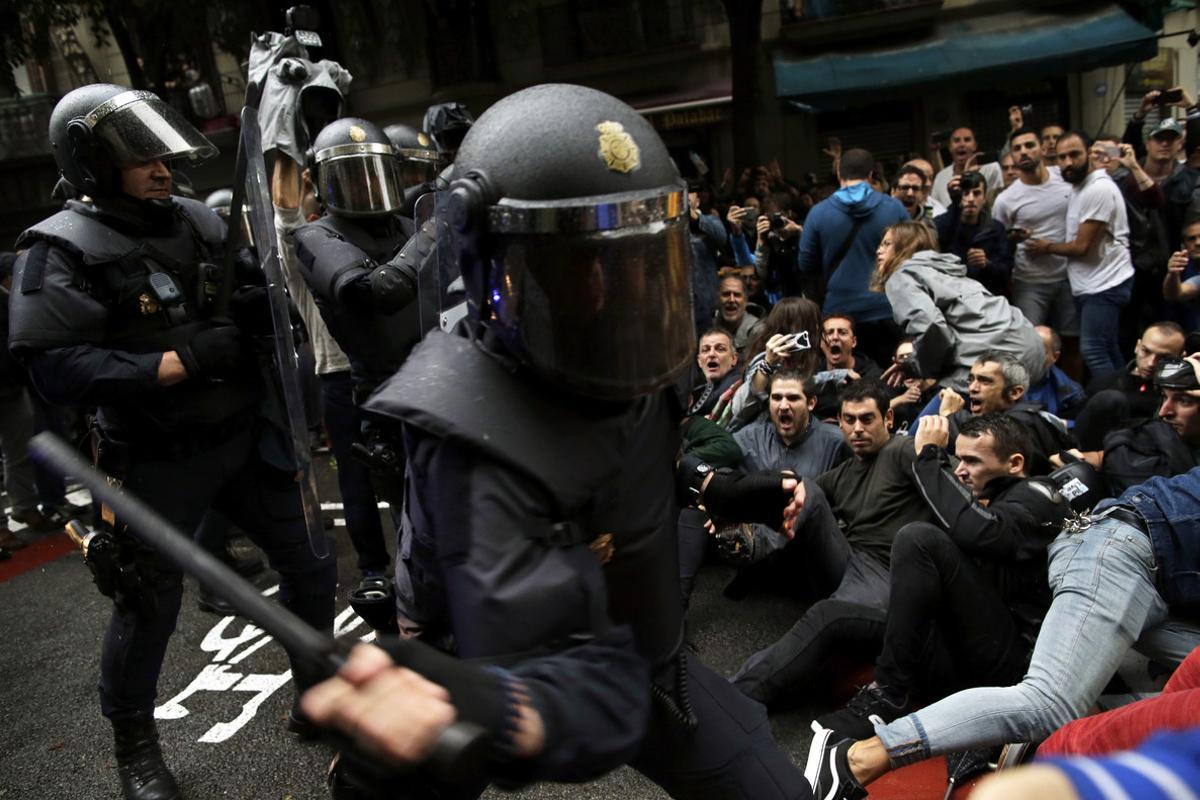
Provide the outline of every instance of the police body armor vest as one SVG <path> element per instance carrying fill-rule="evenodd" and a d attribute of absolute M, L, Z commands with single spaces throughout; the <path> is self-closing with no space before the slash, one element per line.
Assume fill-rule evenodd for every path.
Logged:
<path fill-rule="evenodd" d="M 294 236 L 303 274 L 328 330 L 351 361 L 352 376 L 360 393 L 367 393 L 397 370 L 421 337 L 420 317 L 416 302 L 391 315 L 346 306 L 335 301 L 331 291 L 336 282 L 369 273 L 362 265 L 366 257 L 379 264 L 389 261 L 405 242 L 403 228 L 397 223 L 392 236 L 376 237 L 358 221 L 329 214 L 296 230 Z"/>
<path fill-rule="evenodd" d="M 600 556 L 610 556 L 603 569 L 608 602 L 607 617 L 616 624 L 631 624 L 640 653 L 656 667 L 664 665 L 678 652 L 683 630 L 678 578 L 673 465 L 679 442 L 675 405 L 665 392 L 638 400 L 623 413 L 602 417 L 586 414 L 568 399 L 558 403 L 541 387 L 513 374 L 474 341 L 433 330 L 394 377 L 385 382 L 365 406 L 368 411 L 403 421 L 435 437 L 460 441 L 532 480 L 552 498 L 556 537 L 545 546 L 591 544 Z M 436 531 L 414 531 L 419 535 L 436 537 Z"/>
<path fill-rule="evenodd" d="M 35 249 L 50 246 L 61 248 L 80 263 L 76 284 L 109 311 L 102 332 L 79 332 L 78 340 L 40 339 L 38 330 L 14 331 L 14 345 L 30 351 L 85 343 L 135 354 L 180 349 L 199 331 L 211 325 L 211 295 L 215 294 L 224 249 L 225 225 L 205 204 L 185 198 L 172 197 L 179 219 L 168 231 L 149 235 L 127 234 L 106 223 L 93 207 L 71 200 L 67 208 L 25 230 L 15 246 L 31 250 L 19 280 L 13 287 L 13 300 L 29 311 L 20 318 L 71 319 L 70 295 L 43 289 L 46 256 Z M 162 430 L 219 423 L 255 403 L 259 393 L 254 381 L 185 382 L 131 399 L 129 408 L 102 408 L 105 425 L 132 431 L 146 428 L 145 418 Z"/>

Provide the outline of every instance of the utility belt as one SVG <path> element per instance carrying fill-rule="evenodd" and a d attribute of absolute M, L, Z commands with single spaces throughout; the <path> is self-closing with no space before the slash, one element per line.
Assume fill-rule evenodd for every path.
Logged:
<path fill-rule="evenodd" d="M 93 427 L 92 434 L 98 465 L 110 473 L 123 477 L 131 460 L 178 461 L 212 450 L 231 441 L 239 435 L 255 428 L 258 415 L 254 409 L 247 408 L 218 423 L 190 427 L 185 430 L 170 431 L 124 428 L 114 431 L 107 431 L 97 426 Z M 101 456 L 107 452 L 107 459 Z"/>

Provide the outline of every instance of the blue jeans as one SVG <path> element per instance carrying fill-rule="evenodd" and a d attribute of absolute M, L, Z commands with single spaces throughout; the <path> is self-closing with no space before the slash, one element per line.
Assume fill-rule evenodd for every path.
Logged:
<path fill-rule="evenodd" d="M 918 712 L 875 728 L 896 767 L 941 754 L 1017 741 L 1040 741 L 1060 726 L 1085 714 L 1101 693 L 1130 647 L 1144 631 L 1167 619 L 1167 607 L 1155 587 L 1155 560 L 1149 538 L 1131 525 L 1110 518 L 1098 520 L 1080 534 L 1061 533 L 1050 545 L 1048 579 L 1054 598 L 1039 634 L 1025 679 L 1015 686 L 1000 688 L 976 688 L 956 693 Z"/>
<path fill-rule="evenodd" d="M 1133 276 L 1120 284 L 1100 292 L 1075 296 L 1080 310 L 1080 352 L 1093 379 L 1124 366 L 1125 360 L 1118 345 L 1119 323 L 1121 311 L 1130 301 L 1133 283 Z"/>

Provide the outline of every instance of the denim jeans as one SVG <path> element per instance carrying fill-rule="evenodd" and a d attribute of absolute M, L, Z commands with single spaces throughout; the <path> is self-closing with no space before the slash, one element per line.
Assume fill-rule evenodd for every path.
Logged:
<path fill-rule="evenodd" d="M 1120 368 L 1126 363 L 1118 344 L 1120 314 L 1122 310 L 1130 301 L 1133 283 L 1133 277 L 1120 284 L 1101 292 L 1076 296 L 1080 311 L 1080 350 L 1087 367 L 1094 378 Z"/>
<path fill-rule="evenodd" d="M 1167 607 L 1155 586 L 1156 567 L 1150 540 L 1140 530 L 1108 517 L 1097 521 L 1080 534 L 1063 533 L 1050 545 L 1048 579 L 1054 597 L 1037 640 L 1027 674 L 1021 683 L 1011 687 L 970 689 L 955 694 L 904 718 L 875 728 L 896 767 L 940 754 L 1019 741 L 1040 741 L 1062 725 L 1085 714 L 1108 683 L 1129 648 L 1143 632 L 1167 618 Z"/>

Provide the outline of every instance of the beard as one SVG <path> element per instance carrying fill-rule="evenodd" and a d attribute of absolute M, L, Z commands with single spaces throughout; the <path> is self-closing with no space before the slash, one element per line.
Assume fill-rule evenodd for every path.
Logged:
<path fill-rule="evenodd" d="M 1060 167 L 1061 177 L 1066 181 L 1072 184 L 1081 184 L 1090 172 L 1090 159 L 1085 159 L 1082 163 L 1069 167 Z"/>

